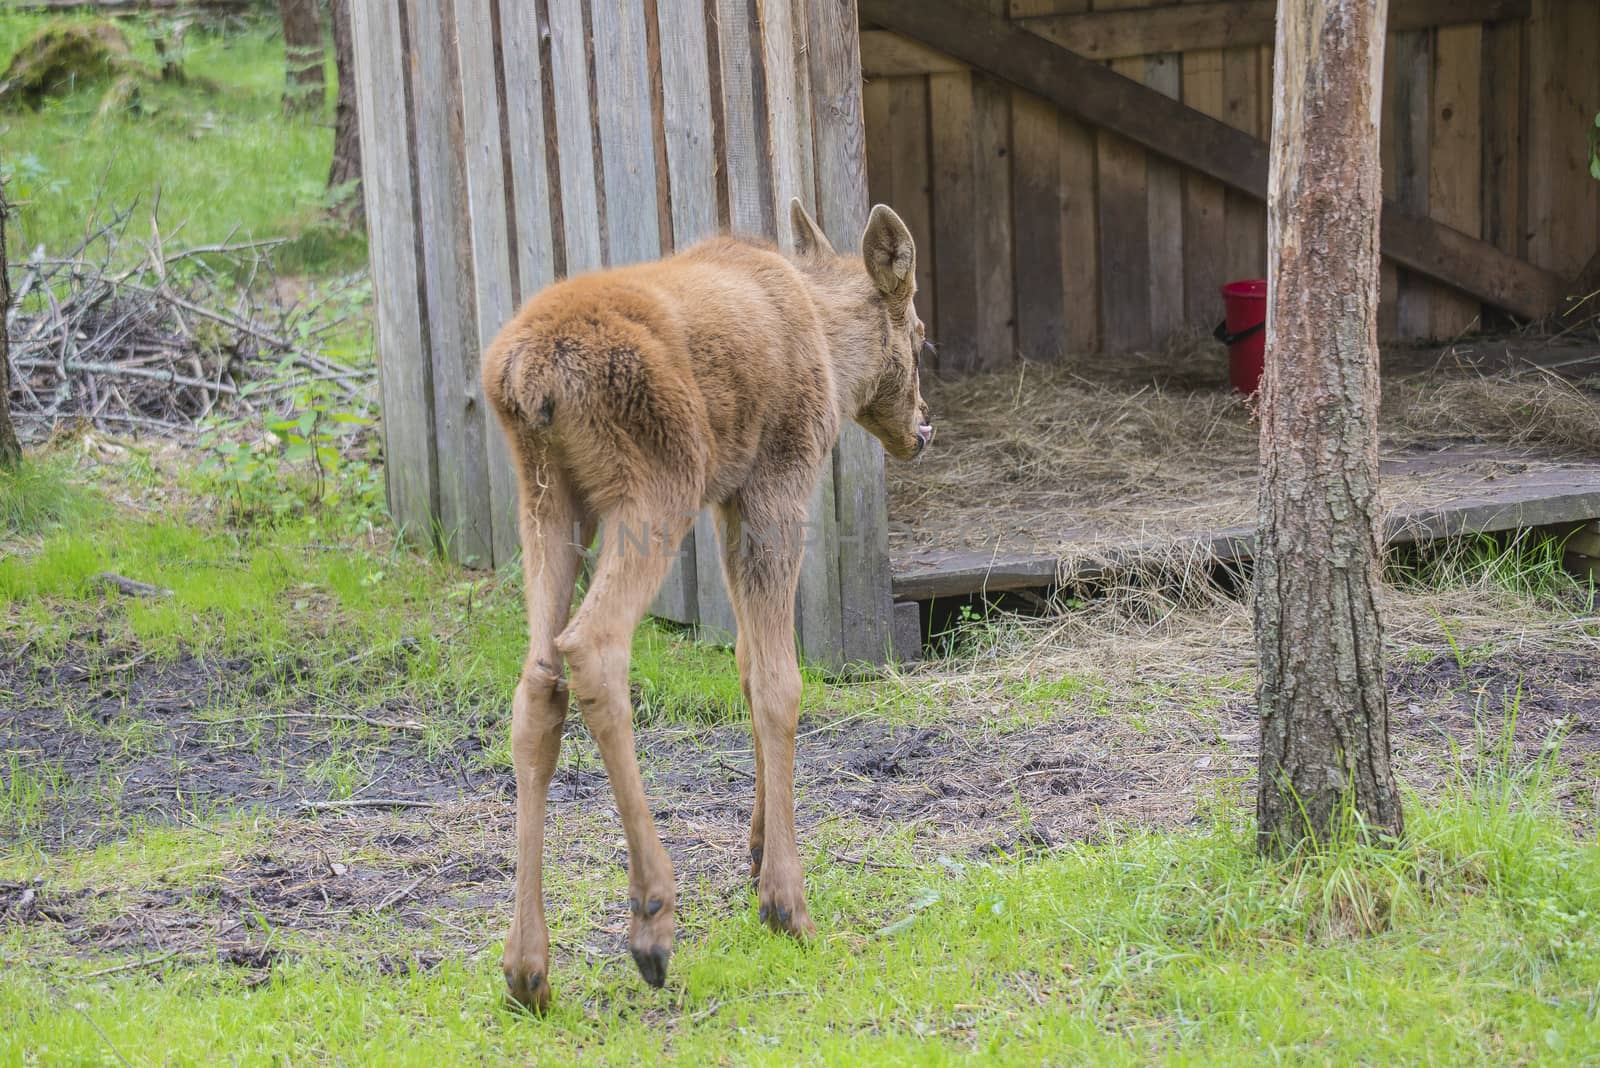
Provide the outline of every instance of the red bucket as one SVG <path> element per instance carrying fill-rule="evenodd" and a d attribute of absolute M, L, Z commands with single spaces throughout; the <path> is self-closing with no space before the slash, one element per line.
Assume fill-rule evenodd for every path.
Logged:
<path fill-rule="evenodd" d="M 1267 310 L 1267 280 L 1232 281 L 1221 288 L 1225 309 L 1225 320 L 1215 329 L 1214 336 L 1229 347 L 1230 379 L 1234 388 L 1248 395 L 1258 391 L 1264 368 L 1265 326 Z"/>

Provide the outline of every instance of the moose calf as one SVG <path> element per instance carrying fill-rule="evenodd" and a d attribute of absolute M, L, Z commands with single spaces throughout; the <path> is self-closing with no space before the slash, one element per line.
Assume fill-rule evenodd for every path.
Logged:
<path fill-rule="evenodd" d="M 933 438 L 916 371 L 926 332 L 914 309 L 915 249 L 902 219 L 884 205 L 873 208 L 858 256 L 839 256 L 797 199 L 790 205 L 796 252 L 786 256 L 765 243 L 726 237 L 709 239 L 663 261 L 591 273 L 555 284 L 528 301 L 482 358 L 483 388 L 512 446 L 518 467 L 529 649 L 513 705 L 512 747 L 517 789 L 517 860 L 514 913 L 502 961 L 509 994 L 535 1011 L 549 1003 L 548 940 L 541 884 L 546 800 L 569 704 L 563 666 L 605 764 L 629 847 L 630 952 L 647 983 L 662 986 L 674 938 L 675 878 L 647 807 L 635 753 L 628 675 L 631 639 L 698 510 L 716 508 L 725 574 L 737 621 L 736 659 L 753 724 L 756 771 L 749 854 L 763 923 L 800 938 L 815 932 L 806 904 L 793 821 L 793 750 L 801 686 L 792 627 L 809 498 L 845 419 L 855 419 L 900 460 L 914 459 Z M 581 550 L 604 528 L 587 593 L 569 621 Z"/>

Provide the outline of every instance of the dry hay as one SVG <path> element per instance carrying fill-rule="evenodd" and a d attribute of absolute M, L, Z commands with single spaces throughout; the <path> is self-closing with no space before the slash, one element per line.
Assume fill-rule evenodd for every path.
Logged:
<path fill-rule="evenodd" d="M 1178 337 L 1165 351 L 1088 364 L 1025 364 L 1000 372 L 924 384 L 939 436 L 921 463 L 889 466 L 892 548 L 898 556 L 921 550 L 977 549 L 1056 553 L 1064 558 L 1104 545 L 1173 542 L 1182 536 L 1252 524 L 1256 503 L 1257 430 L 1250 402 L 1225 386 L 1225 356 L 1219 345 L 1193 335 Z M 1452 466 L 1469 477 L 1491 478 L 1503 470 L 1600 456 L 1600 397 L 1546 370 L 1514 369 L 1490 373 L 1440 360 L 1421 368 L 1399 367 L 1386 376 L 1380 425 L 1384 460 L 1419 459 L 1452 448 Z M 1386 503 L 1431 504 L 1439 489 L 1425 464 L 1415 473 L 1386 472 Z"/>

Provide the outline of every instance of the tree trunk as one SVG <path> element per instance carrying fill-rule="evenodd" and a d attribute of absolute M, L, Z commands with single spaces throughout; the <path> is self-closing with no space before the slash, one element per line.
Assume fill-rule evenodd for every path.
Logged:
<path fill-rule="evenodd" d="M 1403 821 L 1391 769 L 1378 597 L 1380 578 L 1377 427 L 1379 385 L 1376 331 L 1379 270 L 1379 116 L 1386 0 L 1279 0 L 1269 200 L 1269 308 L 1267 369 L 1261 396 L 1261 463 L 1259 546 L 1255 580 L 1261 726 L 1258 844 L 1279 853 L 1306 842 L 1325 843 L 1352 808 L 1375 831 L 1399 834 Z"/>
<path fill-rule="evenodd" d="M 362 177 L 358 117 L 354 79 L 353 44 L 349 0 L 332 0 L 332 18 L 336 73 L 338 80 L 334 147 L 328 182 L 329 189 L 339 191 L 339 202 L 333 210 L 353 223 L 361 223 L 363 211 L 360 183 Z"/>
<path fill-rule="evenodd" d="M 285 44 L 286 78 L 283 105 L 285 112 L 291 114 L 320 111 L 324 101 L 323 36 L 318 0 L 278 0 Z"/>
<path fill-rule="evenodd" d="M 5 198 L 4 189 L 0 186 L 0 470 L 8 470 L 20 463 L 21 451 L 9 413 L 10 374 L 9 351 L 9 329 L 8 324 L 11 296 L 8 271 L 6 223 L 9 209 Z"/>

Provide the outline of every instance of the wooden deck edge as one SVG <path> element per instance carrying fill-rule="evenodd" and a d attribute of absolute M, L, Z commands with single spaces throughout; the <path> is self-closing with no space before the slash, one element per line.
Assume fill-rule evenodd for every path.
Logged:
<path fill-rule="evenodd" d="M 950 552 L 921 564 L 894 564 L 893 591 L 898 602 L 1038 588 L 1073 581 L 1090 582 L 1131 566 L 1166 563 L 1203 564 L 1245 563 L 1254 557 L 1255 529 L 1235 526 L 1203 534 L 1143 540 L 1065 559 L 1045 553 L 986 553 L 979 551 Z M 1466 498 L 1441 506 L 1404 509 L 1391 514 L 1385 522 L 1386 546 L 1412 545 L 1467 535 L 1590 521 L 1600 518 L 1600 475 L 1591 474 L 1589 480 L 1566 491 L 1546 485 L 1509 485 L 1492 496 Z"/>

